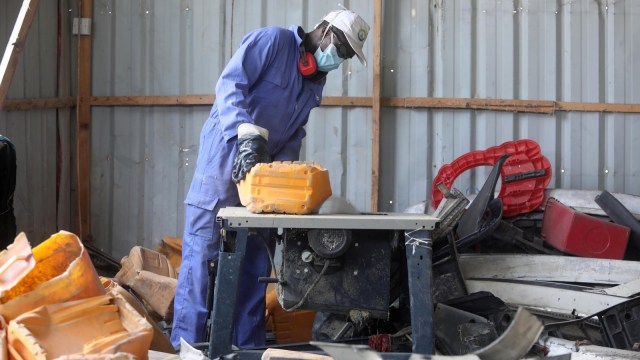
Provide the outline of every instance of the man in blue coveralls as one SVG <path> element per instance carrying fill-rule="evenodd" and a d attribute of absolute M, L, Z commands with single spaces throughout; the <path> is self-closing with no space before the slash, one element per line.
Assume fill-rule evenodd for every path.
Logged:
<path fill-rule="evenodd" d="M 362 49 L 370 28 L 368 24 L 353 11 L 342 9 L 327 14 L 312 32 L 307 33 L 298 25 L 288 28 L 268 27 L 255 30 L 246 35 L 220 76 L 215 89 L 216 98 L 209 116 L 201 131 L 200 146 L 196 168 L 186 200 L 186 218 L 183 239 L 182 260 L 174 303 L 174 316 L 171 340 L 174 347 L 179 347 L 181 337 L 190 343 L 205 341 L 207 309 L 208 260 L 218 258 L 220 246 L 220 226 L 215 220 L 218 209 L 241 204 L 236 185 L 256 163 L 298 160 L 302 140 L 306 134 L 304 127 L 312 109 L 320 105 L 327 73 L 339 67 L 343 60 L 356 56 L 365 67 L 366 61 Z M 265 284 L 258 282 L 258 277 L 268 277 L 271 271 L 268 251 L 260 238 L 249 236 L 240 276 L 233 332 L 233 344 L 242 349 L 265 345 Z"/>

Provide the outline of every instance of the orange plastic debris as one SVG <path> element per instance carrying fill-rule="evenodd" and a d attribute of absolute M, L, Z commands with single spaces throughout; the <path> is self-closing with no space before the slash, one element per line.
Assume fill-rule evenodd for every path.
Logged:
<path fill-rule="evenodd" d="M 153 334 L 150 346 L 150 350 L 166 353 L 175 353 L 175 350 L 168 337 L 163 332 L 156 322 L 149 314 L 140 300 L 112 279 L 104 277 L 99 278 L 108 294 L 116 293 L 123 297 L 136 311 L 150 323 L 153 329 Z"/>
<path fill-rule="evenodd" d="M 328 171 L 317 163 L 311 162 L 281 162 L 277 161 L 270 163 L 260 163 L 253 167 L 243 180 L 238 183 L 239 194 L 241 203 L 250 211 L 256 213 L 273 213 L 308 214 L 319 208 L 326 199 L 332 195 L 329 178 Z"/>
<path fill-rule="evenodd" d="M 0 359 L 3 360 L 8 359 L 7 335 L 8 326 L 2 316 L 0 316 Z"/>
<path fill-rule="evenodd" d="M 15 239 L 13 243 L 0 253 L 0 290 L 6 290 L 12 287 L 30 271 L 34 267 L 36 262 L 31 251 L 31 247 L 25 234 L 22 231 Z"/>
<path fill-rule="evenodd" d="M 166 256 L 156 251 L 139 246 L 134 246 L 130 251 L 129 255 L 122 258 L 121 263 L 122 266 L 120 270 L 116 275 L 116 279 L 122 283 L 129 285 L 137 275 L 138 271 L 148 271 L 159 275 L 177 279 L 177 274 L 174 267 L 169 262 Z"/>
<path fill-rule="evenodd" d="M 120 283 L 129 286 L 150 308 L 154 312 L 164 319 L 169 319 L 173 317 L 173 302 L 177 285 L 177 274 L 174 267 L 169 262 L 165 256 L 156 251 L 144 248 L 139 246 L 136 246 L 131 249 L 129 256 L 125 256 L 121 261 L 122 266 L 120 271 L 115 275 L 115 279 Z"/>
<path fill-rule="evenodd" d="M 277 300 L 275 289 L 271 289 L 266 296 L 266 318 L 267 326 L 270 326 L 273 333 L 274 333 L 277 344 L 284 344 L 308 342 L 312 340 L 312 328 L 316 312 L 312 310 L 301 310 L 285 311 Z"/>
<path fill-rule="evenodd" d="M 161 239 L 161 243 L 157 247 L 157 251 L 166 256 L 177 272 L 178 272 L 181 263 L 182 253 L 182 238 L 178 237 L 172 237 L 166 236 Z"/>
<path fill-rule="evenodd" d="M 33 256 L 36 262 L 34 268 L 13 287 L 5 291 L 0 291 L 0 315 L 9 321 L 26 312 L 47 304 L 53 304 L 106 294 L 104 288 L 86 250 L 77 236 L 65 231 L 60 231 L 33 249 Z"/>
<path fill-rule="evenodd" d="M 8 351 L 13 358 L 28 360 L 41 360 L 52 359 L 66 355 L 113 354 L 120 352 L 129 353 L 143 360 L 147 360 L 152 334 L 152 326 L 122 297 L 116 293 L 69 302 L 43 306 L 22 315 L 10 322 L 8 330 Z"/>

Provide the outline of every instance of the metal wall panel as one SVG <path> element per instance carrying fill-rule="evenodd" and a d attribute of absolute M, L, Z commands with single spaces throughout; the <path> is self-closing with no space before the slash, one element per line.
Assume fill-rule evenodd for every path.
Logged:
<path fill-rule="evenodd" d="M 401 1 L 385 6 L 383 44 L 383 96 L 418 96 L 550 100 L 577 102 L 595 102 L 640 103 L 637 87 L 630 86 L 640 76 L 633 63 L 640 49 L 638 26 L 640 3 L 628 1 L 482 1 L 434 1 L 422 8 L 423 2 Z M 604 190 L 640 195 L 637 158 L 639 114 L 564 112 L 548 115 L 486 111 L 391 109 L 383 118 L 382 139 L 382 155 L 380 210 L 399 211 L 430 196 L 431 180 L 425 181 L 426 189 L 420 189 L 418 180 L 413 178 L 416 168 L 424 170 L 426 179 L 433 179 L 440 167 L 469 151 L 490 147 L 510 140 L 528 138 L 537 141 L 554 168 L 550 187 Z M 459 175 L 454 185 L 467 194 L 478 192 L 490 170 L 487 166 Z M 414 119 L 424 117 L 425 128 L 416 135 Z M 412 38 L 416 33 L 429 40 L 425 46 Z M 415 154 L 406 156 L 400 155 L 406 147 L 414 150 Z M 395 138 L 394 134 L 406 134 L 401 139 Z M 408 40 L 412 46 L 401 46 Z M 407 189 L 418 189 L 410 195 Z M 420 51 L 427 47 L 427 55 Z M 408 26 L 415 30 L 409 34 Z"/>
<path fill-rule="evenodd" d="M 592 102 L 640 103 L 638 60 L 640 56 L 640 1 L 540 0 L 383 0 L 381 72 L 381 96 L 520 99 Z M 537 141 L 553 165 L 552 187 L 606 190 L 640 195 L 640 114 L 557 112 L 553 115 L 470 110 L 383 108 L 380 117 L 380 211 L 400 211 L 430 197 L 431 181 L 441 166 L 470 151 L 482 149 L 516 139 L 529 138 Z M 268 25 L 313 27 L 324 14 L 342 4 L 359 12 L 373 26 L 374 1 L 225 0 L 95 0 L 93 22 L 93 95 L 101 96 L 213 94 L 217 77 L 244 35 L 252 29 Z M 124 256 L 133 245 L 155 246 L 162 236 L 181 236 L 184 219 L 183 201 L 190 182 L 197 154 L 200 129 L 208 114 L 210 106 L 187 107 L 108 107 L 92 109 L 91 227 L 96 243 L 116 257 Z M 329 169 L 333 193 L 344 197 L 364 212 L 371 207 L 372 109 L 325 107 L 312 111 L 301 158 L 321 163 Z M 55 110 L 0 113 L 0 132 L 19 142 L 19 224 L 28 231 L 55 232 L 55 188 L 49 178 L 55 175 L 55 124 Z M 54 70 L 56 61 L 46 54 L 53 53 L 56 6 L 42 2 L 29 42 L 9 96 L 14 98 L 54 96 L 55 90 Z M 324 96 L 372 96 L 373 32 L 364 50 L 370 65 L 366 68 L 351 60 L 329 75 Z M 490 169 L 482 167 L 461 175 L 453 185 L 469 195 L 481 188 Z M 21 1 L 2 2 L 0 38 L 7 39 Z M 70 19 L 62 26 L 70 32 Z M 76 15 L 70 8 L 69 19 Z"/>
<path fill-rule="evenodd" d="M 24 231 L 32 245 L 37 245 L 57 230 L 57 208 L 56 189 L 58 181 L 56 177 L 57 127 L 57 114 L 55 110 L 35 110 L 27 112 L 23 111 L 0 112 L 0 133 L 8 137 L 15 146 L 17 161 L 16 188 L 14 195 L 14 210 L 18 231 Z M 57 27 L 57 2 L 41 1 L 38 15 L 34 18 L 6 99 L 38 98 L 54 97 L 56 93 L 56 31 L 51 31 Z M 22 0 L 8 0 L 0 2 L 0 37 L 4 49 L 14 27 L 18 13 L 22 4 Z"/>

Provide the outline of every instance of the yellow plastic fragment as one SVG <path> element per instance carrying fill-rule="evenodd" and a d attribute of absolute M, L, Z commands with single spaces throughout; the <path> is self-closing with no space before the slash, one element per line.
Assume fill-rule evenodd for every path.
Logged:
<path fill-rule="evenodd" d="M 67 355 L 114 354 L 121 352 L 129 353 L 142 360 L 146 360 L 152 337 L 152 326 L 122 297 L 116 293 L 67 302 L 43 306 L 22 315 L 10 322 L 8 328 L 8 349 L 11 356 L 16 359 L 33 360 L 42 360 L 53 359 Z"/>
<path fill-rule="evenodd" d="M 33 249 L 33 256 L 36 262 L 35 266 L 11 288 L 0 292 L 0 314 L 8 322 L 20 315 L 43 305 L 53 304 L 105 294 L 105 290 L 100 281 L 97 273 L 86 250 L 77 236 L 69 232 L 60 231 Z"/>
<path fill-rule="evenodd" d="M 281 162 L 277 161 L 270 163 L 261 163 L 254 166 L 242 181 L 238 183 L 239 194 L 241 202 L 251 213 L 272 213 L 307 214 L 311 213 L 321 206 L 324 201 L 332 195 L 328 171 L 316 162 Z"/>

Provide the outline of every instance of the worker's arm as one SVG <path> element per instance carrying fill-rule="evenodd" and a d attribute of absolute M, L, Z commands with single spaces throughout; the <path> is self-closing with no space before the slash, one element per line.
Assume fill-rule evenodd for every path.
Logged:
<path fill-rule="evenodd" d="M 236 183 L 240 182 L 250 170 L 254 166 L 258 163 L 268 163 L 272 161 L 267 147 L 268 136 L 269 132 L 265 129 L 253 124 L 247 123 L 243 123 L 238 126 L 238 148 L 234 159 L 232 173 L 232 180 Z"/>
<path fill-rule="evenodd" d="M 254 83 L 259 80 L 264 70 L 269 67 L 279 48 L 278 44 L 281 32 L 274 30 L 258 30 L 250 33 L 244 38 L 239 48 L 234 54 L 220 76 L 216 86 L 216 101 L 220 123 L 224 138 L 228 141 L 237 135 L 238 126 L 243 123 L 255 123 L 251 117 L 248 108 L 247 96 Z"/>
<path fill-rule="evenodd" d="M 236 183 L 243 179 L 253 166 L 258 163 L 267 163 L 272 161 L 267 148 L 268 134 L 268 130 L 252 124 L 240 124 L 238 131 L 238 151 L 233 166 L 232 179 Z M 304 128 L 299 128 L 276 155 L 273 159 L 275 161 L 298 161 L 300 152 L 302 139 L 306 136 L 306 132 Z"/>

